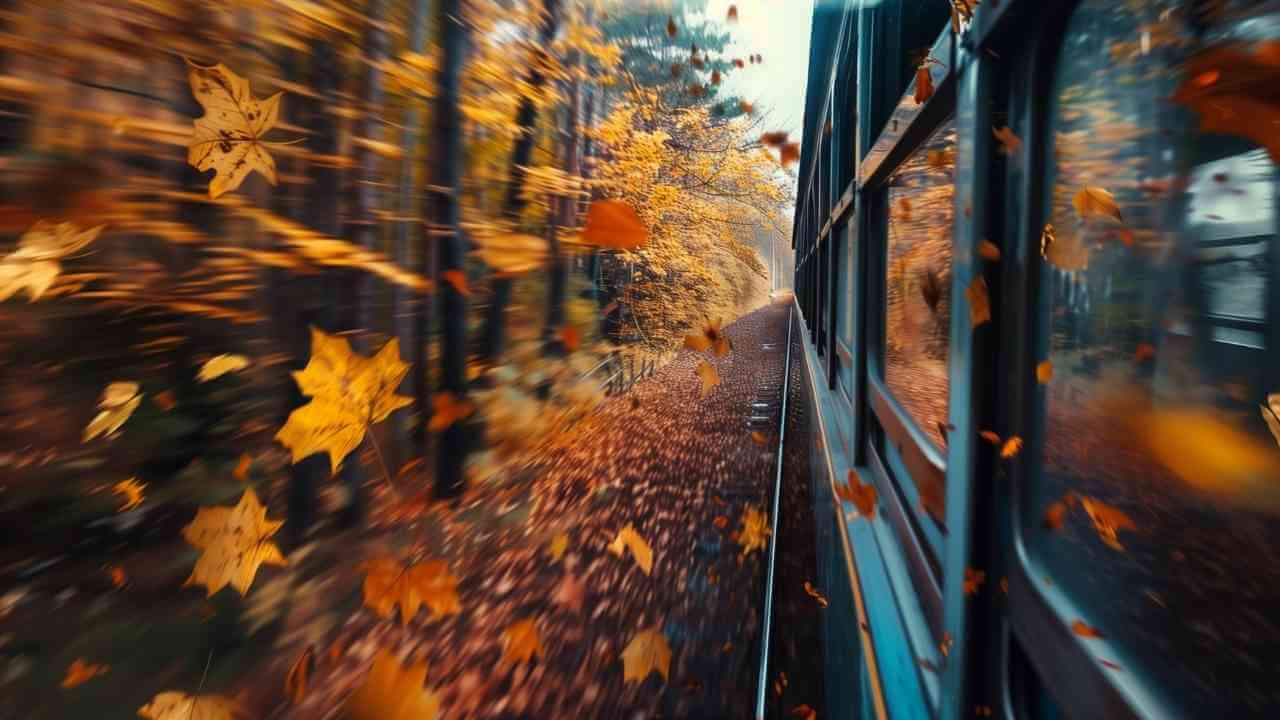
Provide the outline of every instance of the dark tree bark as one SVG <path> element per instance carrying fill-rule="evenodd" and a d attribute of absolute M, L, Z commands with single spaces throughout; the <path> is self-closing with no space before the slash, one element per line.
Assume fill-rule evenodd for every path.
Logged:
<path fill-rule="evenodd" d="M 384 99 L 382 64 L 388 56 L 389 42 L 383 23 L 387 8 L 387 0 L 368 0 L 365 11 L 366 26 L 362 47 L 367 60 L 363 65 L 364 73 L 362 92 L 362 117 L 355 130 L 357 135 L 377 142 L 381 135 L 380 117 Z M 349 200 L 350 211 L 346 232 L 347 239 L 372 251 L 377 250 L 378 226 L 375 214 L 377 207 L 377 192 L 374 185 L 377 179 L 378 157 L 370 148 L 358 148 L 357 152 L 356 172 L 349 187 Z M 374 326 L 373 308 L 376 300 L 374 283 L 370 274 L 358 271 L 353 274 L 354 286 L 354 301 L 352 330 L 363 331 L 357 338 L 357 345 L 364 351 L 370 350 L 366 335 Z"/>
<path fill-rule="evenodd" d="M 439 271 L 461 271 L 464 266 L 464 247 L 459 232 L 460 211 L 458 202 L 462 161 L 462 118 L 459 103 L 459 89 L 470 29 L 463 18 L 464 0 L 438 0 L 437 15 L 441 34 L 442 56 L 431 120 L 430 146 L 432 159 L 428 164 L 427 212 L 425 216 L 428 230 L 426 247 L 438 245 Z M 467 395 L 466 362 L 466 324 L 467 300 L 450 283 L 440 282 L 439 274 L 434 274 L 435 285 L 441 297 L 440 312 L 443 340 L 441 376 L 443 389 L 462 400 Z M 457 497 L 465 489 L 464 464 L 472 436 L 460 421 L 443 430 L 437 455 L 435 495 L 442 498 Z M 420 312 L 417 317 L 417 337 L 426 339 L 428 317 Z M 422 253 L 422 273 L 432 274 L 431 251 Z"/>
<path fill-rule="evenodd" d="M 392 311 L 395 333 L 413 365 L 406 380 L 408 394 L 415 401 L 410 407 L 396 412 L 391 419 L 397 429 L 395 440 L 396 467 L 401 467 L 414 452 L 424 458 L 428 455 L 430 438 L 425 421 L 430 414 L 431 400 L 428 360 L 429 335 L 425 325 L 421 335 L 415 318 L 420 316 L 429 320 L 432 308 L 430 294 L 411 296 L 407 289 L 397 286 L 394 290 Z M 430 243 L 422 240 L 422 234 L 414 234 L 413 230 L 423 227 L 417 222 L 404 219 L 411 215 L 415 188 L 414 175 L 415 150 L 418 144 L 421 121 L 418 103 L 411 100 L 407 106 L 401 137 L 402 158 L 396 211 L 403 217 L 395 224 L 394 253 L 398 265 L 407 268 L 412 266 L 412 238 L 418 238 L 418 252 L 425 254 Z M 422 54 L 425 46 L 429 0 L 413 0 L 409 51 Z M 416 418 L 412 425 L 410 418 Z"/>
<path fill-rule="evenodd" d="M 513 149 L 504 199 L 503 216 L 514 225 L 518 225 L 527 203 L 522 195 L 527 167 L 530 162 L 534 146 L 537 110 L 533 97 L 524 97 L 519 106 L 516 122 L 520 132 Z M 505 349 L 506 339 L 505 314 L 510 301 L 513 282 L 510 278 L 495 277 L 492 281 L 492 291 L 482 330 L 482 356 L 491 363 L 497 360 Z M 558 30 L 561 0 L 545 0 L 544 9 L 539 31 L 539 48 L 542 52 L 549 48 Z M 536 91 L 540 90 L 546 81 L 541 65 L 536 62 L 530 64 L 526 82 Z"/>

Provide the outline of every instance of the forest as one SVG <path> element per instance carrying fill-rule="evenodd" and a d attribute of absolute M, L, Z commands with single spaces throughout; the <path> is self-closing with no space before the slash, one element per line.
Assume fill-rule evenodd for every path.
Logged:
<path fill-rule="evenodd" d="M 595 717 L 630 709 L 720 707 L 736 690 L 713 680 L 723 662 L 750 666 L 733 629 L 698 632 L 693 584 L 754 591 L 768 521 L 759 504 L 719 496 L 712 557 L 695 570 L 670 538 L 686 489 L 627 487 L 624 474 L 667 452 L 711 468 L 716 450 L 677 444 L 670 423 L 677 413 L 708 413 L 737 349 L 721 328 L 769 302 L 776 278 L 790 276 L 789 240 L 798 144 L 731 78 L 766 73 L 768 57 L 736 40 L 739 7 L 713 13 L 707 0 L 1 0 L 0 5 L 0 691 L 0 718 L 330 718 Z M 658 373 L 683 384 L 679 408 L 661 407 L 645 378 Z M 766 437 L 739 431 L 735 447 L 758 453 Z"/>

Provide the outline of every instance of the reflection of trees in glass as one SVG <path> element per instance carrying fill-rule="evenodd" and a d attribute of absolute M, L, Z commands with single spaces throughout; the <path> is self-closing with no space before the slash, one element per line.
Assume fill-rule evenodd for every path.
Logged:
<path fill-rule="evenodd" d="M 893 393 L 912 414 L 920 426 L 942 446 L 943 439 L 936 425 L 946 423 L 948 387 L 947 369 L 952 261 L 951 233 L 954 217 L 954 189 L 952 175 L 955 153 L 955 130 L 949 120 L 901 167 L 890 182 L 886 286 L 885 381 Z"/>

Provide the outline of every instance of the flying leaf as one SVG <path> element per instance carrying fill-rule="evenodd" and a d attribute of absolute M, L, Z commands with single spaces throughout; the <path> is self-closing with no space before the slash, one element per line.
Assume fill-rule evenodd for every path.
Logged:
<path fill-rule="evenodd" d="M 148 704 L 138 710 L 138 715 L 149 720 L 234 720 L 241 715 L 235 702 L 229 698 L 218 695 L 205 695 L 189 696 L 184 693 L 173 691 L 158 693 Z"/>
<path fill-rule="evenodd" d="M 620 250 L 637 250 L 648 242 L 648 230 L 633 208 L 622 200 L 597 200 L 590 203 L 587 215 L 586 225 L 582 232 L 582 241 L 589 245 Z"/>
<path fill-rule="evenodd" d="M 1037 364 L 1036 371 L 1037 381 L 1041 384 L 1047 384 L 1052 380 L 1053 374 L 1053 366 L 1051 361 L 1046 360 Z"/>
<path fill-rule="evenodd" d="M 742 527 L 738 534 L 738 544 L 742 546 L 741 555 L 745 556 L 756 550 L 765 550 L 771 530 L 769 525 L 768 514 L 749 506 L 745 509 L 741 520 Z"/>
<path fill-rule="evenodd" d="M 1060 269 L 1073 272 L 1087 269 L 1090 251 L 1086 241 L 1086 234 L 1070 231 L 1061 238 L 1057 236 L 1051 223 L 1045 225 L 1041 238 L 1041 248 L 1042 256 L 1051 264 Z"/>
<path fill-rule="evenodd" d="M 928 62 L 923 62 L 917 67 L 916 74 L 914 100 L 917 105 L 924 103 L 933 96 L 934 90 Z"/>
<path fill-rule="evenodd" d="M 728 9 L 727 14 L 727 22 L 732 23 L 736 23 L 739 18 L 737 5 L 731 4 Z"/>
<path fill-rule="evenodd" d="M 400 360 L 398 340 L 393 338 L 370 358 L 353 353 L 347 339 L 332 336 L 312 327 L 311 357 L 305 369 L 292 373 L 302 395 L 312 398 L 308 404 L 293 411 L 274 438 L 290 450 L 293 463 L 318 452 L 328 452 L 333 475 L 346 457 L 361 444 L 370 426 L 383 420 L 393 411 L 410 403 L 411 399 L 394 393 L 410 368 Z"/>
<path fill-rule="evenodd" d="M 806 704 L 802 704 L 791 708 L 789 715 L 800 720 L 817 720 L 817 712 L 811 707 Z"/>
<path fill-rule="evenodd" d="M 666 28 L 666 31 L 669 37 L 674 39 L 677 35 L 678 29 L 673 17 L 669 16 L 668 21 Z"/>
<path fill-rule="evenodd" d="M 194 121 L 194 133 L 189 144 L 188 163 L 201 171 L 214 170 L 215 176 L 208 188 L 210 197 L 215 199 L 224 193 L 235 190 L 252 171 L 257 170 L 273 185 L 277 183 L 275 163 L 263 145 L 263 136 L 277 124 L 281 92 L 261 101 L 253 97 L 247 80 L 236 75 L 224 65 L 205 67 L 192 64 L 189 71 L 189 81 L 195 98 L 205 110 L 205 115 Z"/>
<path fill-rule="evenodd" d="M 441 277 L 459 294 L 465 297 L 470 297 L 470 292 L 466 276 L 461 270 L 446 270 L 440 273 Z"/>
<path fill-rule="evenodd" d="M 875 486 L 869 483 L 865 484 L 860 481 L 854 471 L 849 471 L 846 483 L 835 487 L 836 494 L 839 499 L 853 503 L 860 515 L 869 519 L 874 518 L 877 504 L 877 492 Z"/>
<path fill-rule="evenodd" d="M 1117 537 L 1117 530 L 1124 530 L 1135 531 L 1137 527 L 1133 520 L 1122 511 L 1095 498 L 1084 496 L 1080 498 L 1080 504 L 1089 516 L 1100 539 L 1111 548 L 1118 550 L 1124 550 Z"/>
<path fill-rule="evenodd" d="M 109 671 L 109 666 L 89 663 L 82 658 L 75 658 L 67 669 L 66 675 L 59 685 L 63 688 L 68 689 L 73 688 Z"/>
<path fill-rule="evenodd" d="M 1280 46 L 1274 41 L 1263 41 L 1250 48 L 1243 46 L 1220 46 L 1198 53 L 1189 60 L 1182 69 L 1184 79 L 1172 97 L 1173 101 L 1190 109 L 1200 116 L 1200 132 L 1231 135 L 1246 138 L 1266 148 L 1273 163 L 1280 163 L 1280 139 L 1275 131 L 1276 123 L 1280 121 L 1280 109 L 1271 92 L 1280 76 Z"/>
<path fill-rule="evenodd" d="M 780 147 L 788 142 L 789 133 L 784 131 L 778 131 L 774 132 L 767 132 L 761 135 L 759 142 L 764 145 L 774 147 Z"/>
<path fill-rule="evenodd" d="M 552 596 L 552 602 L 562 606 L 575 613 L 580 612 L 586 592 L 586 584 L 576 576 L 566 573 Z"/>
<path fill-rule="evenodd" d="M 434 560 L 403 567 L 395 561 L 385 558 L 377 558 L 362 565 L 366 573 L 363 589 L 364 604 L 384 619 L 392 618 L 395 606 L 399 605 L 401 624 L 407 624 L 424 604 L 429 609 L 434 620 L 460 611 L 460 602 L 457 592 L 457 578 L 450 573 L 446 561 Z"/>
<path fill-rule="evenodd" d="M 619 531 L 612 543 L 608 547 L 608 551 L 621 558 L 625 551 L 629 549 L 636 564 L 647 576 L 651 574 L 653 559 L 653 553 L 651 548 L 645 540 L 637 533 L 632 525 L 628 524 Z"/>
<path fill-rule="evenodd" d="M 997 445 L 1001 443 L 1001 437 L 996 433 L 989 430 L 979 431 L 979 436 L 986 441 L 994 445 Z"/>
<path fill-rule="evenodd" d="M 563 556 L 569 544 L 569 537 L 567 533 L 560 533 L 553 538 L 548 548 L 548 555 L 555 561 L 559 561 Z"/>
<path fill-rule="evenodd" d="M 671 650 L 666 638 L 660 629 L 642 630 L 635 635 L 621 654 L 624 667 L 624 683 L 633 681 L 643 681 L 651 672 L 656 671 L 667 681 L 671 655 Z"/>
<path fill-rule="evenodd" d="M 1141 364 L 1155 357 L 1156 352 L 1156 348 L 1152 345 L 1148 343 L 1139 343 L 1134 352 L 1133 361 L 1136 364 Z"/>
<path fill-rule="evenodd" d="M 1079 500 L 1075 493 L 1071 492 L 1067 492 L 1061 499 L 1051 504 L 1046 510 L 1044 517 L 1044 524 L 1047 529 L 1057 531 L 1063 526 L 1067 513 L 1078 504 Z"/>
<path fill-rule="evenodd" d="M 581 339 L 580 334 L 576 327 L 572 325 L 563 325 L 556 332 L 557 338 L 566 351 L 570 353 L 574 352 L 580 347 Z"/>
<path fill-rule="evenodd" d="M 699 352 L 705 351 L 709 349 L 713 350 L 716 356 L 723 357 L 729 354 L 732 349 L 731 343 L 721 330 L 722 318 L 713 323 L 708 321 L 698 333 L 686 335 L 684 342 L 684 346 Z"/>
<path fill-rule="evenodd" d="M 108 438 L 114 435 L 129 418 L 139 405 L 143 396 L 140 392 L 140 384 L 133 382 L 114 382 L 106 387 L 99 402 L 99 412 L 86 427 L 82 441 L 87 442 L 101 435 Z"/>
<path fill-rule="evenodd" d="M 428 666 L 425 661 L 404 667 L 389 651 L 382 649 L 375 657 L 373 665 L 363 684 L 348 699 L 345 707 L 346 715 L 353 720 L 435 720 L 439 714 L 440 704 L 436 694 L 424 688 Z"/>
<path fill-rule="evenodd" d="M 1266 397 L 1267 403 L 1260 406 L 1260 411 L 1264 421 L 1276 442 L 1280 446 L 1280 415 L 1276 414 L 1280 412 L 1280 393 L 1271 393 Z"/>
<path fill-rule="evenodd" d="M 1080 636 L 1088 638 L 1102 638 L 1103 636 L 1099 630 L 1087 624 L 1081 620 L 1077 619 L 1072 624 L 1072 629 L 1074 633 Z"/>
<path fill-rule="evenodd" d="M 535 655 L 541 657 L 543 653 L 538 631 L 533 618 L 525 618 L 514 623 L 503 632 L 504 653 L 502 663 L 517 664 L 533 660 Z"/>
<path fill-rule="evenodd" d="M 309 688 L 310 678 L 314 672 L 315 661 L 313 648 L 308 646 L 292 665 L 287 673 L 284 687 L 286 696 L 292 704 L 297 705 L 304 700 Z"/>
<path fill-rule="evenodd" d="M 695 370 L 701 381 L 700 397 L 704 398 L 711 393 L 714 387 L 720 385 L 720 378 L 714 367 L 704 360 L 699 362 Z"/>
<path fill-rule="evenodd" d="M 206 586 L 208 596 L 212 595 L 229 584 L 244 597 L 262 564 L 283 566 L 288 564 L 278 547 L 268 539 L 283 525 L 283 521 L 268 521 L 266 508 L 261 505 L 254 491 L 248 488 L 235 507 L 201 507 L 192 522 L 183 528 L 182 535 L 189 544 L 203 551 L 184 587 L 197 584 Z"/>
<path fill-rule="evenodd" d="M 240 458 L 237 465 L 234 469 L 232 475 L 241 482 L 246 482 L 252 465 L 252 460 L 246 452 Z"/>
<path fill-rule="evenodd" d="M 800 154 L 800 147 L 798 143 L 791 142 L 782 145 L 779 149 L 780 157 L 779 156 L 780 165 L 784 168 L 799 160 Z"/>
<path fill-rule="evenodd" d="M 769 443 L 767 437 L 759 431 L 752 431 L 751 438 L 754 443 L 760 446 L 765 446 Z"/>
<path fill-rule="evenodd" d="M 198 373 L 197 379 L 201 382 L 208 382 L 228 373 L 235 372 L 247 368 L 250 363 L 249 359 L 241 355 L 225 354 L 220 354 L 205 362 Z"/>
<path fill-rule="evenodd" d="M 968 596 L 975 595 L 985 580 L 986 575 L 984 571 L 975 570 L 966 566 L 963 584 L 964 595 Z"/>
<path fill-rule="evenodd" d="M 1093 217 L 1101 216 L 1112 219 L 1118 222 L 1122 222 L 1122 216 L 1112 194 L 1103 188 L 1094 186 L 1087 186 L 1076 193 L 1072 202 L 1073 206 L 1083 221 Z"/>
<path fill-rule="evenodd" d="M 1001 258 L 1001 251 L 996 245 L 988 240 L 984 239 L 979 243 L 978 252 L 981 257 L 992 262 L 998 262 Z"/>
<path fill-rule="evenodd" d="M 157 393 L 151 398 L 157 407 L 166 412 L 170 411 L 177 405 L 175 396 L 171 390 L 166 390 Z"/>
<path fill-rule="evenodd" d="M 992 132 L 994 136 L 998 141 L 1000 145 L 998 152 L 1007 156 L 1012 156 L 1016 154 L 1020 148 L 1022 140 L 1007 126 L 1003 128 L 993 128 Z"/>
<path fill-rule="evenodd" d="M 42 220 L 37 222 L 21 237 L 15 250 L 0 260 L 0 302 L 7 300 L 21 290 L 25 290 L 31 303 L 36 301 L 48 291 L 61 272 L 60 260 L 85 247 L 99 235 L 104 226 L 82 230 L 70 222 L 56 224 Z"/>
<path fill-rule="evenodd" d="M 116 483 L 112 486 L 112 493 L 123 496 L 123 504 L 118 508 L 118 512 L 125 512 L 133 509 L 141 505 L 145 498 L 144 491 L 146 487 L 146 483 L 140 483 L 134 478 L 130 478 L 123 481 Z"/>
<path fill-rule="evenodd" d="M 427 429 L 432 432 L 440 432 L 451 426 L 456 422 L 469 416 L 475 411 L 475 406 L 470 402 L 458 399 L 453 393 L 445 391 L 432 396 L 433 411 Z"/>
<path fill-rule="evenodd" d="M 969 303 L 969 312 L 972 328 L 976 328 L 981 325 L 990 321 L 991 317 L 990 299 L 985 278 L 981 275 L 977 275 L 965 290 L 965 295 Z"/>
<path fill-rule="evenodd" d="M 1023 442 L 1021 438 L 1015 435 L 1008 438 L 1001 447 L 1000 454 L 1001 458 L 1006 459 L 1012 458 L 1018 454 L 1023 446 Z"/>
<path fill-rule="evenodd" d="M 823 594 L 812 586 L 810 582 L 806 581 L 804 584 L 804 589 L 807 595 L 815 599 L 819 606 L 824 608 L 828 607 L 829 603 Z"/>

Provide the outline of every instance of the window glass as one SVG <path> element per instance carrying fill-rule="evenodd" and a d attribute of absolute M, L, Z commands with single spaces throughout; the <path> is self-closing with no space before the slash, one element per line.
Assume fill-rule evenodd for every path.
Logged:
<path fill-rule="evenodd" d="M 1275 47 L 1256 34 L 1280 27 L 1275 18 L 1233 12 L 1229 3 L 1213 13 L 1192 12 L 1181 2 L 1085 0 L 1071 18 L 1055 72 L 1051 114 L 1049 225 L 1042 249 L 1039 358 L 1052 364 L 1052 378 L 1042 387 L 1042 466 L 1023 520 L 1029 552 L 1050 583 L 1066 597 L 1080 621 L 1102 635 L 1081 640 L 1105 663 L 1103 671 L 1142 681 L 1180 717 L 1273 717 L 1280 700 L 1280 614 L 1280 425 L 1266 408 L 1268 394 L 1280 391 L 1280 355 L 1276 329 L 1280 243 L 1276 236 L 1277 164 L 1250 137 L 1268 139 L 1249 126 L 1280 118 L 1272 90 L 1280 79 Z"/>
<path fill-rule="evenodd" d="M 939 447 L 946 446 L 942 428 L 947 424 L 949 383 L 947 365 L 948 357 L 952 254 L 951 236 L 954 190 L 952 172 L 955 154 L 955 133 L 953 121 L 948 120 L 905 162 L 890 181 L 885 300 L 884 378 L 886 385 L 919 426 Z"/>

